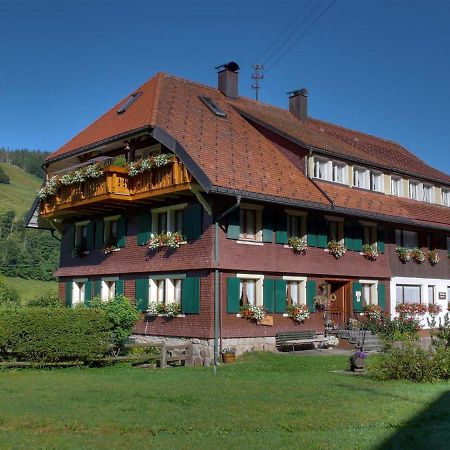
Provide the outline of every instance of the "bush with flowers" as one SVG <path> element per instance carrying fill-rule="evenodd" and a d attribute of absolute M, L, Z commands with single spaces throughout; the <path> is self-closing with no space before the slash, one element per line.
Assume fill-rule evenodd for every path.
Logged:
<path fill-rule="evenodd" d="M 339 259 L 343 256 L 345 255 L 346 251 L 345 245 L 342 241 L 338 241 L 332 240 L 328 242 L 327 246 L 330 253 L 333 256 L 337 259 Z"/>
<path fill-rule="evenodd" d="M 417 264 L 420 264 L 425 261 L 426 257 L 425 252 L 419 248 L 417 247 L 416 247 L 410 251 L 411 257 Z"/>
<path fill-rule="evenodd" d="M 371 320 L 378 320 L 381 318 L 382 314 L 382 308 L 378 305 L 373 304 L 369 305 L 364 305 L 363 310 L 365 317 Z"/>
<path fill-rule="evenodd" d="M 178 232 L 171 232 L 156 234 L 152 233 L 149 240 L 147 244 L 150 250 L 154 250 L 158 249 L 162 247 L 168 247 L 174 249 L 179 248 L 182 243 L 185 242 L 185 239 L 181 233 L 177 231 Z"/>
<path fill-rule="evenodd" d="M 427 257 L 430 264 L 434 266 L 434 265 L 438 264 L 439 260 L 439 254 L 437 250 L 429 250 L 427 254 Z"/>
<path fill-rule="evenodd" d="M 266 316 L 266 314 L 262 306 L 261 306 L 246 304 L 247 305 L 243 305 L 240 309 L 241 313 L 241 317 L 258 322 L 262 321 Z"/>
<path fill-rule="evenodd" d="M 161 167 L 166 165 L 170 163 L 172 158 L 176 155 L 168 153 L 169 154 L 162 154 L 150 156 L 147 158 L 136 161 L 129 164 L 128 169 L 128 174 L 132 177 L 150 170 L 156 167 Z"/>
<path fill-rule="evenodd" d="M 295 253 L 299 253 L 304 254 L 306 253 L 308 247 L 307 242 L 307 238 L 305 237 L 290 237 L 288 240 L 288 245 L 293 249 Z"/>
<path fill-rule="evenodd" d="M 181 314 L 181 305 L 172 302 L 166 304 L 154 301 L 149 303 L 147 310 L 147 314 L 150 316 L 160 316 L 168 318 L 172 318 L 176 317 Z"/>
<path fill-rule="evenodd" d="M 292 318 L 295 322 L 303 322 L 308 318 L 310 314 L 307 306 L 302 304 L 296 304 L 298 305 L 293 305 L 288 307 L 287 310 L 288 316 Z"/>
<path fill-rule="evenodd" d="M 324 295 L 316 295 L 313 299 L 315 309 L 320 311 L 325 310 L 328 304 L 328 297 Z"/>
<path fill-rule="evenodd" d="M 401 303 L 403 304 L 398 304 L 396 307 L 396 311 L 399 315 L 400 316 L 410 317 L 421 316 L 425 315 L 428 311 L 428 309 L 427 305 L 418 303 Z"/>
<path fill-rule="evenodd" d="M 397 255 L 402 263 L 405 263 L 411 260 L 411 250 L 407 248 L 399 246 L 400 247 L 397 247 L 395 251 Z"/>
<path fill-rule="evenodd" d="M 363 252 L 365 258 L 372 261 L 375 261 L 379 255 L 379 253 L 376 242 L 373 244 L 364 244 L 362 247 L 362 254 Z"/>

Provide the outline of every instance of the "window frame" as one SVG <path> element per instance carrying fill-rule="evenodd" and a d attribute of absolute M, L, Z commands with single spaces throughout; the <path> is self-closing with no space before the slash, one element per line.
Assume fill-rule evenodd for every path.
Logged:
<path fill-rule="evenodd" d="M 378 288 L 379 282 L 378 280 L 374 280 L 360 279 L 359 282 L 361 285 L 361 305 L 364 306 L 367 304 L 364 301 L 364 286 L 369 286 L 370 288 L 370 301 L 369 305 L 378 305 Z"/>
<path fill-rule="evenodd" d="M 368 190 L 370 190 L 371 184 L 371 179 L 370 170 L 361 166 L 354 166 L 353 169 L 353 175 L 352 186 L 358 188 Z M 359 185 L 359 174 L 363 175 L 362 176 L 363 185 Z M 355 180 L 358 180 L 358 183 L 355 183 Z"/>
<path fill-rule="evenodd" d="M 306 287 L 307 277 L 293 276 L 283 276 L 282 280 L 286 281 L 286 307 L 293 306 L 292 299 L 293 298 L 289 299 L 288 293 L 289 295 L 289 283 L 297 283 L 298 285 L 297 290 L 298 288 L 298 295 L 297 299 L 298 301 L 297 305 L 307 305 L 306 296 Z M 291 300 L 291 305 L 289 301 Z"/>
<path fill-rule="evenodd" d="M 370 171 L 370 190 L 374 192 L 379 192 L 383 193 L 384 191 L 384 175 L 382 172 L 378 171 Z M 375 185 L 377 184 L 378 186 Z"/>
<path fill-rule="evenodd" d="M 400 197 L 403 196 L 403 179 L 400 177 L 393 175 L 391 175 L 391 182 L 390 191 L 391 195 Z M 397 189 L 397 193 L 394 192 L 393 187 L 394 183 L 396 185 Z"/>
<path fill-rule="evenodd" d="M 118 237 L 119 221 L 122 216 L 120 215 L 113 215 L 115 216 L 111 216 L 105 217 L 103 219 L 103 242 L 104 244 L 109 243 L 116 246 L 119 236 Z M 116 227 L 115 234 L 116 232 L 115 241 L 112 237 L 112 229 L 114 223 Z"/>
<path fill-rule="evenodd" d="M 332 181 L 332 171 L 331 167 L 332 161 L 328 159 L 321 157 L 314 157 L 314 169 L 313 174 L 316 179 L 328 181 Z M 323 164 L 324 166 L 324 177 L 320 177 L 320 168 L 319 164 Z"/>
<path fill-rule="evenodd" d="M 244 203 L 241 203 L 239 211 L 239 237 L 238 242 L 255 242 L 262 243 L 262 218 L 263 206 Z M 243 232 L 245 222 L 242 220 L 246 217 L 247 211 L 253 212 L 254 216 L 254 235 L 249 235 L 245 232 Z"/>
<path fill-rule="evenodd" d="M 330 242 L 332 240 L 330 224 L 332 223 L 336 224 L 336 239 L 333 239 L 337 242 L 344 243 L 345 239 L 344 224 L 344 218 L 342 217 L 338 217 L 325 215 L 324 217 L 327 222 L 327 242 Z"/>
<path fill-rule="evenodd" d="M 434 203 L 434 196 L 435 198 L 434 191 L 434 186 L 430 184 L 423 183 L 421 193 L 422 201 L 429 203 Z M 425 192 L 429 192 L 429 200 L 425 199 Z"/>
<path fill-rule="evenodd" d="M 184 230 L 182 229 L 183 223 L 181 223 L 181 230 L 174 229 L 176 222 L 175 218 L 178 211 L 182 211 L 189 205 L 186 203 L 179 204 L 156 208 L 151 209 L 151 215 L 152 219 L 151 228 L 153 234 L 159 234 L 163 233 L 159 229 L 159 223 L 158 218 L 159 214 L 166 214 L 166 232 L 180 232 L 183 236 Z"/>
<path fill-rule="evenodd" d="M 358 221 L 361 226 L 363 231 L 362 232 L 362 245 L 368 244 L 371 245 L 377 244 L 378 240 L 377 231 L 377 224 L 373 222 L 363 221 Z M 369 242 L 366 242 L 366 234 L 365 230 L 367 229 L 370 236 Z"/>
<path fill-rule="evenodd" d="M 72 282 L 72 306 L 85 303 L 86 295 L 86 283 L 88 282 L 88 278 L 79 278 L 77 279 L 73 279 Z M 80 284 L 84 285 L 80 289 Z"/>
<path fill-rule="evenodd" d="M 116 293 L 117 289 L 116 282 L 119 281 L 119 277 L 103 277 L 101 280 L 101 300 L 105 302 L 108 301 L 116 296 Z M 108 285 L 108 283 L 114 283 L 114 294 L 110 296 L 111 292 L 111 286 Z"/>
<path fill-rule="evenodd" d="M 442 205 L 449 207 L 450 207 L 450 189 L 441 188 L 441 201 Z"/>
<path fill-rule="evenodd" d="M 415 200 L 420 200 L 421 196 L 421 191 L 420 186 L 421 188 L 421 184 L 419 181 L 413 180 L 409 180 L 408 186 L 408 190 L 409 198 Z M 413 189 L 412 191 L 411 187 L 413 186 L 415 187 L 414 191 L 415 193 L 413 197 L 412 195 Z"/>
<path fill-rule="evenodd" d="M 161 275 L 153 276 L 149 277 L 149 296 L 150 302 L 154 302 L 166 305 L 171 304 L 175 304 L 182 305 L 182 287 L 183 281 L 186 277 L 186 274 L 170 274 L 168 275 Z M 164 297 L 162 302 L 159 297 L 159 285 L 163 282 L 163 287 Z M 179 299 L 176 298 L 177 286 L 179 283 Z"/>
<path fill-rule="evenodd" d="M 75 230 L 74 245 L 77 247 L 84 247 L 87 251 L 88 235 L 88 225 L 89 225 L 91 221 L 90 220 L 87 220 L 83 221 L 75 222 Z M 85 231 L 85 236 L 83 236 L 83 235 Z"/>
<path fill-rule="evenodd" d="M 419 243 L 419 236 L 417 231 L 413 230 L 404 229 L 400 228 L 396 228 L 395 231 L 395 239 L 396 245 L 397 247 L 414 248 L 418 247 Z M 414 233 L 415 235 L 415 240 L 416 242 L 414 246 L 405 246 L 405 233 Z"/>
<path fill-rule="evenodd" d="M 417 303 L 416 301 L 412 302 L 405 303 L 405 297 L 404 288 L 407 287 L 414 287 L 419 288 L 419 303 L 422 304 L 423 302 L 423 293 L 422 291 L 423 285 L 419 284 L 406 284 L 402 283 L 400 284 L 395 284 L 395 297 L 396 305 L 403 304 L 408 304 Z M 403 301 L 399 302 L 398 295 L 398 288 L 401 287 L 402 289 L 402 300 Z"/>
<path fill-rule="evenodd" d="M 292 209 L 285 209 L 284 211 L 286 215 L 287 225 L 287 234 L 288 238 L 292 237 L 307 238 L 307 212 L 291 210 Z M 298 222 L 297 229 L 298 227 L 299 233 L 296 235 L 292 234 L 291 230 L 292 226 L 291 221 L 293 218 L 297 218 Z"/>
<path fill-rule="evenodd" d="M 247 274 L 240 273 L 236 274 L 236 278 L 238 278 L 240 282 L 239 288 L 240 296 L 239 301 L 241 306 L 248 304 L 244 302 L 244 289 L 243 280 L 247 281 L 248 280 L 255 280 L 255 305 L 258 306 L 263 307 L 264 303 L 263 294 L 263 289 L 264 275 L 260 274 Z"/>

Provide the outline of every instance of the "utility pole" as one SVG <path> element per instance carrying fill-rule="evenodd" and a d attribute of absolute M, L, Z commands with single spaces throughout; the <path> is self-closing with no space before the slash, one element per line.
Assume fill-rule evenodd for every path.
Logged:
<path fill-rule="evenodd" d="M 259 89 L 261 88 L 260 84 L 260 80 L 261 80 L 265 77 L 262 75 L 262 71 L 264 67 L 264 66 L 259 64 L 255 64 L 251 66 L 254 70 L 254 74 L 252 75 L 252 79 L 256 81 L 253 85 L 252 83 L 252 88 L 255 89 L 255 98 L 258 103 L 259 100 Z"/>

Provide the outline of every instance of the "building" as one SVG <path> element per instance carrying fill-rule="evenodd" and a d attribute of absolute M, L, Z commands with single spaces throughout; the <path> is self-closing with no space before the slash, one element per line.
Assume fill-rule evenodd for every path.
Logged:
<path fill-rule="evenodd" d="M 69 305 L 89 301 L 95 294 L 106 298 L 123 293 L 135 302 L 144 315 L 134 331 L 145 337 L 194 338 L 204 362 L 210 362 L 215 335 L 223 345 L 234 344 L 241 350 L 274 348 L 274 335 L 280 331 L 304 329 L 323 330 L 323 314 L 314 310 L 314 296 L 331 297 L 329 317 L 335 324 L 343 324 L 366 304 L 378 304 L 388 313 L 395 314 L 396 303 L 415 302 L 440 305 L 446 312 L 450 288 L 450 176 L 430 167 L 399 144 L 308 117 L 308 94 L 304 89 L 290 93 L 286 110 L 238 96 L 238 66 L 232 62 L 218 70 L 218 89 L 159 73 L 120 102 L 49 157 L 46 164 L 48 182 L 29 217 L 29 226 L 54 227 L 62 233 L 60 268 L 57 272 L 61 297 Z M 242 304 L 262 305 L 269 315 L 263 326 L 239 316 Z M 145 314 L 156 302 L 180 304 L 182 314 L 174 319 Z M 300 325 L 286 315 L 287 307 L 298 302 L 307 305 L 311 315 Z M 179 241 L 167 246 L 167 236 L 158 236 L 163 244 L 159 249 L 157 234 L 180 231 Z M 410 256 L 412 248 L 417 261 L 401 262 L 397 253 Z M 307 243 L 307 252 L 293 252 L 291 236 L 301 248 Z M 133 163 L 131 169 L 124 167 L 124 162 Z"/>

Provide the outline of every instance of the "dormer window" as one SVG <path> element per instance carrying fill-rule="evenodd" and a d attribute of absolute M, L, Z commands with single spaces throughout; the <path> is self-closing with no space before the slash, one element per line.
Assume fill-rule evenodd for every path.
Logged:
<path fill-rule="evenodd" d="M 399 177 L 392 176 L 391 179 L 391 195 L 400 196 L 402 195 L 402 179 Z"/>
<path fill-rule="evenodd" d="M 355 188 L 356 187 L 364 189 L 369 189 L 370 187 L 370 173 L 367 169 L 359 167 L 355 167 L 354 170 L 353 184 Z"/>
<path fill-rule="evenodd" d="M 433 186 L 424 184 L 423 186 L 422 193 L 422 197 L 423 201 L 430 203 L 432 203 L 434 200 L 434 191 Z"/>
<path fill-rule="evenodd" d="M 333 177 L 333 181 L 339 183 L 344 184 L 347 182 L 347 178 L 346 173 L 347 172 L 346 167 L 347 167 L 345 164 L 333 161 L 332 164 Z"/>
<path fill-rule="evenodd" d="M 442 189 L 442 204 L 445 206 L 450 206 L 450 190 Z"/>
<path fill-rule="evenodd" d="M 419 198 L 419 194 L 420 186 L 419 182 L 414 181 L 410 181 L 409 184 L 409 198 L 411 199 L 418 200 Z"/>
<path fill-rule="evenodd" d="M 379 172 L 376 172 L 372 171 L 371 174 L 371 190 L 374 191 L 378 192 L 382 192 L 384 191 L 383 186 L 383 174 Z"/>
<path fill-rule="evenodd" d="M 319 158 L 315 158 L 314 163 L 314 177 L 319 179 L 326 180 L 330 180 L 331 178 L 329 172 L 329 166 L 330 161 L 323 159 Z"/>

